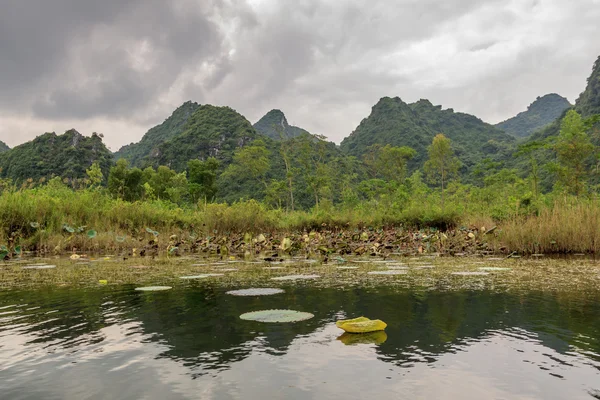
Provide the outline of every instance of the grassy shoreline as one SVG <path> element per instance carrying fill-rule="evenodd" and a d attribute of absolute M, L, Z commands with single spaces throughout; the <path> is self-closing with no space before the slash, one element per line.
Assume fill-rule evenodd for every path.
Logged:
<path fill-rule="evenodd" d="M 3 192 L 0 196 L 0 245 L 9 259 L 27 251 L 39 255 L 71 254 L 174 255 L 200 254 L 226 257 L 230 255 L 250 257 L 271 253 L 278 257 L 292 255 L 318 256 L 322 258 L 350 255 L 388 256 L 395 253 L 410 255 L 427 253 L 456 254 L 560 254 L 577 253 L 596 254 L 600 249 L 600 206 L 595 199 L 559 199 L 529 215 L 515 215 L 498 221 L 481 212 L 461 214 L 452 208 L 443 211 L 425 202 L 419 213 L 413 209 L 396 212 L 383 208 L 368 208 L 364 205 L 348 209 L 321 208 L 317 210 L 288 212 L 269 208 L 253 200 L 231 204 L 202 204 L 196 207 L 182 208 L 171 203 L 158 201 L 133 203 L 114 199 L 101 190 L 74 191 L 65 187 L 35 189 Z"/>

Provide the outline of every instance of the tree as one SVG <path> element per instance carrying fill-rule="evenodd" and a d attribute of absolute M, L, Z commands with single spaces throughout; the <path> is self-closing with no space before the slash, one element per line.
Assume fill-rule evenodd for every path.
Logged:
<path fill-rule="evenodd" d="M 570 110 L 566 115 L 561 124 L 561 129 L 556 143 L 554 147 L 556 152 L 559 164 L 557 170 L 559 181 L 567 191 L 576 195 L 582 194 L 585 188 L 585 180 L 587 173 L 586 162 L 593 152 L 594 147 L 585 131 L 585 127 L 580 115 L 575 110 Z"/>
<path fill-rule="evenodd" d="M 428 149 L 429 159 L 425 164 L 424 168 L 430 181 L 433 183 L 441 183 L 441 199 L 442 211 L 444 208 L 444 190 L 446 185 L 450 178 L 454 176 L 458 171 L 460 164 L 459 160 L 455 156 L 451 146 L 451 141 L 445 135 L 441 134 L 436 135 Z"/>
<path fill-rule="evenodd" d="M 379 143 L 369 147 L 364 159 L 365 163 L 369 169 L 373 178 L 381 177 L 389 182 L 400 182 L 405 178 L 407 162 L 413 158 L 416 154 L 415 150 L 406 146 L 398 147 L 394 147 L 388 144 L 382 147 Z"/>
<path fill-rule="evenodd" d="M 86 172 L 88 178 L 90 182 L 91 187 L 96 187 L 101 185 L 104 179 L 104 175 L 103 174 L 100 166 L 98 162 L 94 162 Z"/>
<path fill-rule="evenodd" d="M 193 203 L 197 203 L 201 199 L 207 202 L 213 201 L 217 192 L 217 187 L 216 183 L 217 179 L 217 173 L 220 163 L 216 158 L 210 157 L 206 161 L 196 160 L 190 160 L 187 165 L 188 189 Z"/>
<path fill-rule="evenodd" d="M 227 168 L 222 175 L 223 178 L 232 180 L 236 178 L 249 179 L 260 182 L 264 187 L 266 192 L 268 189 L 268 184 L 266 178 L 267 173 L 270 168 L 270 159 L 269 161 L 270 152 L 266 147 L 265 143 L 261 140 L 255 140 L 252 144 L 237 150 L 234 155 L 233 161 Z"/>
<path fill-rule="evenodd" d="M 125 195 L 125 185 L 127 177 L 128 162 L 124 159 L 119 159 L 115 166 L 111 167 L 109 174 L 108 181 L 108 189 L 110 193 L 114 196 L 119 198 L 124 199 Z"/>

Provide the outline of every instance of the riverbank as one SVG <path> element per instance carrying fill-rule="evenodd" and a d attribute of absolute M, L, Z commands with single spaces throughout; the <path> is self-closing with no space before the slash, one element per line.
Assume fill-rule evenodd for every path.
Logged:
<path fill-rule="evenodd" d="M 127 256 L 182 256 L 196 254 L 207 256 L 253 258 L 261 256 L 274 259 L 289 256 L 317 257 L 323 260 L 345 255 L 385 257 L 392 255 L 417 255 L 431 253 L 446 255 L 572 254 L 576 253 L 595 254 L 600 250 L 600 206 L 595 199 L 559 199 L 536 208 L 534 213 L 518 213 L 498 220 L 482 212 L 483 207 L 470 207 L 478 212 L 460 211 L 449 206 L 444 211 L 429 203 L 399 211 L 361 205 L 351 208 L 321 208 L 317 210 L 288 212 L 278 209 L 271 209 L 253 200 L 232 204 L 206 204 L 184 209 L 168 202 L 148 201 L 131 203 L 112 198 L 100 190 L 73 191 L 65 187 L 43 188 L 2 192 L 0 198 L 0 256 L 9 259 L 29 252 L 34 255 L 87 254 L 115 254 Z"/>

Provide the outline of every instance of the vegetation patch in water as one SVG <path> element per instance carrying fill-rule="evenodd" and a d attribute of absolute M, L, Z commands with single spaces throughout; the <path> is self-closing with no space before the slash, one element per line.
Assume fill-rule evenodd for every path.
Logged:
<path fill-rule="evenodd" d="M 168 286 L 150 286 L 146 287 L 139 287 L 134 290 L 139 291 L 150 292 L 159 291 L 164 291 L 172 289 L 172 287 Z"/>
<path fill-rule="evenodd" d="M 486 276 L 490 274 L 487 272 L 467 271 L 461 271 L 459 272 L 454 272 L 450 273 L 453 275 L 460 276 Z"/>
<path fill-rule="evenodd" d="M 282 289 L 272 288 L 248 288 L 250 289 L 245 289 L 228 291 L 227 294 L 237 296 L 265 296 L 279 294 L 286 292 Z"/>
<path fill-rule="evenodd" d="M 310 313 L 291 310 L 263 310 L 243 314 L 239 317 L 243 320 L 271 323 L 298 322 L 313 318 L 315 316 Z"/>
<path fill-rule="evenodd" d="M 307 280 L 316 279 L 320 278 L 320 275 L 288 275 L 290 276 L 285 276 L 272 278 L 272 280 L 279 281 L 286 281 L 303 280 Z"/>
<path fill-rule="evenodd" d="M 387 270 L 383 271 L 372 271 L 368 272 L 368 275 L 406 275 L 407 273 L 407 271 L 403 270 Z"/>

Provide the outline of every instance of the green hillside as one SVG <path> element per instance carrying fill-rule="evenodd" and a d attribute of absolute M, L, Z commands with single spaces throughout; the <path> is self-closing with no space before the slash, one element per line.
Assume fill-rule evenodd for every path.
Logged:
<path fill-rule="evenodd" d="M 518 138 L 528 137 L 536 131 L 550 124 L 560 117 L 564 111 L 572 106 L 567 99 L 557 94 L 552 93 L 538 98 L 530 105 L 526 111 L 520 113 L 514 117 L 495 125 L 498 128 Z"/>
<path fill-rule="evenodd" d="M 0 176 L 13 179 L 16 183 L 31 179 L 38 181 L 42 178 L 48 178 L 56 176 L 72 180 L 85 178 L 87 169 L 95 162 L 99 162 L 105 178 L 111 165 L 113 156 L 103 143 L 101 137 L 95 133 L 90 137 L 85 137 L 75 130 L 70 130 L 61 135 L 54 133 L 47 133 L 5 152 L 0 155 Z"/>
<path fill-rule="evenodd" d="M 408 104 L 397 98 L 384 97 L 372 109 L 371 115 L 362 121 L 355 131 L 341 142 L 341 149 L 346 153 L 354 156 L 361 157 L 366 153 L 368 147 L 376 144 L 398 146 L 407 146 L 416 150 L 417 154 L 409 164 L 412 170 L 422 166 L 427 157 L 427 149 L 436 134 L 442 133 L 452 140 L 454 150 L 463 164 L 463 172 L 468 170 L 485 157 L 507 158 L 515 141 L 513 137 L 469 114 L 457 113 L 450 109 L 443 110 L 441 106 L 435 106 L 427 100 L 420 100 L 412 104 Z"/>
<path fill-rule="evenodd" d="M 277 140 L 293 138 L 308 132 L 303 129 L 289 125 L 284 113 L 280 110 L 275 109 L 270 111 L 257 122 L 253 125 L 257 132 L 267 136 L 272 139 Z"/>
<path fill-rule="evenodd" d="M 248 120 L 234 110 L 228 107 L 220 107 L 209 105 L 202 105 L 191 115 L 180 134 L 158 146 L 156 152 L 150 155 L 149 159 L 153 165 L 166 165 L 175 170 L 185 170 L 188 160 L 197 159 L 205 159 L 209 157 L 214 157 L 226 165 L 230 162 L 234 152 L 237 148 L 242 147 L 257 137 L 257 133 Z"/>
<path fill-rule="evenodd" d="M 201 106 L 195 102 L 188 101 L 175 110 L 170 117 L 166 119 L 163 123 L 149 130 L 143 137 L 139 143 L 134 143 L 125 146 L 115 153 L 115 159 L 123 158 L 128 160 L 131 166 L 142 166 L 144 159 L 150 156 L 160 145 L 169 140 L 182 133 L 184 128 L 192 114 Z"/>

